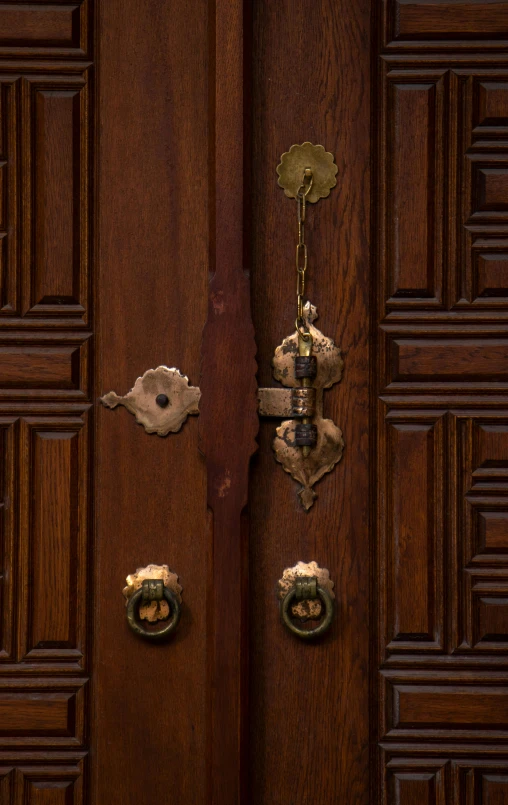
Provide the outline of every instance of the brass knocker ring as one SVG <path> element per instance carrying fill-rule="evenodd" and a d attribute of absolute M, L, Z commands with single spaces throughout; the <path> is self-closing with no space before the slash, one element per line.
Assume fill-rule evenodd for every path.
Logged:
<path fill-rule="evenodd" d="M 334 607 L 332 599 L 327 591 L 317 583 L 317 577 L 301 577 L 296 579 L 294 584 L 281 602 L 281 613 L 283 622 L 292 633 L 305 640 L 309 640 L 317 638 L 327 631 L 331 624 L 334 612 Z M 313 600 L 317 598 L 320 599 L 324 607 L 324 615 L 320 623 L 313 629 L 307 630 L 297 626 L 295 622 L 291 617 L 291 612 L 290 608 L 294 601 Z"/>
<path fill-rule="evenodd" d="M 180 604 L 177 597 L 173 593 L 160 579 L 145 579 L 139 589 L 129 598 L 127 606 L 127 619 L 130 627 L 137 634 L 149 640 L 158 641 L 168 637 L 177 627 L 180 619 L 181 611 Z M 160 601 L 163 597 L 166 600 L 170 609 L 171 616 L 161 629 L 150 631 L 145 628 L 140 621 L 138 609 L 140 603 L 148 603 L 154 600 Z"/>

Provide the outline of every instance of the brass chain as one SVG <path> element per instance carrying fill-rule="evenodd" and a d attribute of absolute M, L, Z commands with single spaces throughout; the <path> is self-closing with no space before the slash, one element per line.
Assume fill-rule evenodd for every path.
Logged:
<path fill-rule="evenodd" d="M 307 246 L 305 242 L 305 229 L 306 199 L 312 187 L 313 181 L 312 171 L 308 167 L 304 172 L 302 184 L 299 189 L 296 197 L 297 205 L 298 237 L 298 242 L 296 248 L 297 292 L 297 311 L 296 326 L 297 330 L 303 339 L 307 341 L 310 336 L 308 328 L 303 317 L 303 300 L 305 289 L 305 278 L 308 262 Z"/>

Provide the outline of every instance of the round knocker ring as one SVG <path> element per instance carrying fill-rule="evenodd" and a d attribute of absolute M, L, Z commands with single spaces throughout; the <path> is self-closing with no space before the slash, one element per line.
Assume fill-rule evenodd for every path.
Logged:
<path fill-rule="evenodd" d="M 294 585 L 285 596 L 281 603 L 281 613 L 283 622 L 291 632 L 300 638 L 306 640 L 316 639 L 327 631 L 331 624 L 334 612 L 334 607 L 332 599 L 329 594 L 324 588 L 317 584 L 317 578 L 305 578 L 303 577 L 296 580 Z M 291 616 L 291 606 L 295 601 L 314 600 L 318 597 L 324 607 L 324 615 L 320 623 L 313 629 L 307 630 L 297 626 Z"/>
<path fill-rule="evenodd" d="M 142 586 L 129 598 L 127 606 L 127 619 L 130 627 L 137 634 L 148 640 L 157 641 L 167 638 L 174 632 L 178 625 L 181 613 L 181 608 L 177 596 L 167 587 L 163 584 L 162 580 L 144 580 Z M 164 598 L 167 602 L 170 609 L 171 616 L 161 629 L 152 631 L 147 630 L 142 624 L 139 617 L 139 605 L 155 600 L 159 601 Z"/>

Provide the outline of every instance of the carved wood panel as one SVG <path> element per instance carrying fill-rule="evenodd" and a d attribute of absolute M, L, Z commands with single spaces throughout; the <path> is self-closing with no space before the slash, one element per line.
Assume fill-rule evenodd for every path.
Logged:
<path fill-rule="evenodd" d="M 91 162 L 93 93 L 91 77 L 93 3 L 89 0 L 71 2 L 11 2 L 0 2 L 0 556 L 2 560 L 0 638 L 0 800 L 3 805 L 83 805 L 85 742 L 88 727 L 86 701 L 89 672 L 88 595 L 91 550 L 90 481 L 92 440 L 90 383 L 91 349 L 90 283 L 92 188 Z"/>
<path fill-rule="evenodd" d="M 368 39 L 368 15 L 351 5 L 351 18 L 324 2 L 324 13 L 310 28 L 305 76 L 284 62 L 277 11 L 257 9 L 255 23 L 264 58 L 255 69 L 254 99 L 262 113 L 254 133 L 254 196 L 265 240 L 254 245 L 261 270 L 253 275 L 255 317 L 259 327 L 261 371 L 267 373 L 283 310 L 276 293 L 290 299 L 292 278 L 265 268 L 286 262 L 280 231 L 288 231 L 290 216 L 279 200 L 267 200 L 272 161 L 293 141 L 314 135 L 340 154 L 344 186 L 359 192 L 353 204 L 340 195 L 344 217 L 339 231 L 333 206 L 323 207 L 320 241 L 325 273 L 312 279 L 314 293 L 327 299 L 340 276 L 341 305 L 327 305 L 349 355 L 343 388 L 332 404 L 342 411 L 350 464 L 344 463 L 336 485 L 328 483 L 321 508 L 298 530 L 287 515 L 291 501 L 280 471 L 272 488 L 259 475 L 251 513 L 253 574 L 259 573 L 269 602 L 270 581 L 264 567 L 295 561 L 294 551 L 324 551 L 324 562 L 349 568 L 340 599 L 340 630 L 332 648 L 323 643 L 313 656 L 306 695 L 285 666 L 300 648 L 281 641 L 276 609 L 254 622 L 251 647 L 265 644 L 269 630 L 279 655 L 258 653 L 253 695 L 265 705 L 253 711 L 253 764 L 261 797 L 288 795 L 282 768 L 291 776 L 302 755 L 293 735 L 307 717 L 311 731 L 317 703 L 335 707 L 326 741 L 315 740 L 305 758 L 315 789 L 332 798 L 341 778 L 357 798 L 366 795 L 368 688 L 367 675 L 367 320 L 369 299 L 377 304 L 372 459 L 377 480 L 372 630 L 377 635 L 372 687 L 377 716 L 372 729 L 379 745 L 373 804 L 500 805 L 508 800 L 508 3 L 505 0 L 380 0 L 374 4 L 374 165 L 377 165 L 372 272 L 366 262 L 369 140 L 356 136 L 353 119 L 367 132 L 369 65 L 367 47 L 360 65 L 355 54 Z M 94 2 L 0 0 L 0 802 L 15 805 L 84 805 L 90 694 L 91 473 L 93 461 Z M 153 364 L 171 359 L 162 323 L 173 310 L 170 327 L 199 320 L 185 274 L 171 269 L 180 307 L 170 306 L 167 284 L 149 276 L 143 317 L 145 327 L 135 323 L 136 302 L 129 288 L 114 296 L 122 271 L 145 264 L 146 246 L 123 248 L 129 231 L 134 231 L 148 210 L 157 255 L 164 255 L 170 233 L 174 263 L 197 266 L 206 283 L 206 177 L 191 188 L 183 169 L 206 151 L 206 127 L 195 111 L 205 107 L 205 69 L 184 72 L 187 54 L 166 48 L 173 20 L 168 7 L 136 30 L 137 61 L 125 81 L 137 117 L 155 128 L 152 140 L 141 126 L 133 144 L 130 130 L 111 145 L 115 104 L 122 102 L 118 65 L 128 61 L 119 46 L 109 64 L 103 106 L 108 106 L 110 177 L 126 173 L 124 207 L 112 213 L 102 249 L 117 274 L 104 281 L 110 310 L 130 321 L 128 334 L 111 333 L 108 354 L 117 358 L 122 351 L 125 380 L 135 377 L 157 344 Z M 191 751 L 202 763 L 205 731 L 202 668 L 205 655 L 206 616 L 200 571 L 185 588 L 193 623 L 186 629 L 199 644 L 192 661 L 182 638 L 174 648 L 175 675 L 184 665 L 195 691 L 173 763 L 183 769 Z M 188 456 L 196 446 L 189 431 L 165 453 L 136 433 L 125 449 L 141 466 L 150 451 L 157 473 L 168 473 L 172 462 L 184 468 L 164 497 L 168 511 L 205 488 Z M 190 553 L 206 553 L 207 536 L 199 515 L 180 518 L 189 537 L 170 548 L 183 565 Z M 185 218 L 155 216 L 154 187 L 174 187 Z M 104 688 L 101 747 L 113 744 L 116 678 Z M 181 365 L 196 376 L 199 329 L 187 335 Z M 144 211 L 138 216 L 139 166 L 128 162 L 132 154 L 150 148 L 151 157 L 143 167 Z M 204 5 L 197 16 L 192 52 L 201 53 L 207 32 Z M 298 28 L 285 25 L 289 54 L 301 51 Z M 181 773 L 182 798 L 202 789 L 187 771 Z M 267 749 L 266 733 L 278 736 L 281 722 L 283 757 Z M 167 135 L 166 98 L 186 99 L 175 105 L 172 136 Z M 124 420 L 111 420 L 110 446 L 120 443 Z M 312 776 L 326 754 L 334 779 Z M 114 619 L 107 622 L 102 650 L 118 635 Z M 273 460 L 264 430 L 259 464 Z M 140 699 L 146 723 L 152 711 L 151 690 Z M 136 82 L 140 62 L 151 82 L 150 92 Z M 134 556 L 147 543 L 144 533 L 130 544 Z M 293 116 L 288 116 L 284 102 L 292 85 Z M 161 57 L 174 60 L 167 76 L 160 70 Z M 150 512 L 150 535 L 159 527 L 160 517 Z M 322 92 L 315 92 L 314 76 L 325 74 Z M 146 506 L 124 510 L 122 524 Z M 126 40 L 135 24 L 125 15 Z"/>
<path fill-rule="evenodd" d="M 508 411 L 506 404 L 508 353 L 508 111 L 507 4 L 503 2 L 383 0 L 378 38 L 378 94 L 375 104 L 378 144 L 378 336 L 377 515 L 378 655 L 375 671 L 380 723 L 375 731 L 380 749 L 375 801 L 386 805 L 418 802 L 439 805 L 505 803 L 508 799 Z"/>
<path fill-rule="evenodd" d="M 87 325 L 89 310 L 89 190 L 90 108 L 89 69 L 76 63 L 67 65 L 67 75 L 57 63 L 48 76 L 49 66 L 39 65 L 40 75 L 30 73 L 30 63 L 26 63 L 20 76 L 19 65 L 10 63 L 3 67 L 0 61 L 0 90 L 0 275 L 2 279 L 0 314 L 12 324 L 21 317 L 36 318 L 46 316 L 59 320 L 66 318 L 77 325 Z"/>
<path fill-rule="evenodd" d="M 60 759 L 58 763 L 53 766 L 27 765 L 16 767 L 16 757 L 0 759 L 0 794 L 2 805 L 17 805 L 21 802 L 31 805 L 78 805 L 83 802 L 83 760 L 77 759 L 66 764 Z"/>

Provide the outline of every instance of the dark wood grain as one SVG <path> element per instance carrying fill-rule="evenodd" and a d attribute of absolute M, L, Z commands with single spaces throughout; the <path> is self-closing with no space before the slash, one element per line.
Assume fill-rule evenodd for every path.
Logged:
<path fill-rule="evenodd" d="M 4 693 L 0 691 L 0 715 L 2 722 L 1 733 L 9 735 L 37 735 L 52 736 L 68 735 L 69 715 L 69 696 L 64 693 L 51 693 L 44 695 L 39 692 L 19 693 Z"/>
<path fill-rule="evenodd" d="M 91 57 L 90 36 L 92 2 L 76 3 L 0 3 L 0 174 L 0 287 L 0 393 L 3 407 L 2 428 L 0 532 L 1 638 L 0 665 L 0 801 L 9 805 L 18 801 L 59 805 L 65 801 L 82 805 L 90 723 L 88 685 L 91 668 L 90 646 L 92 522 L 91 491 L 92 445 L 90 381 L 93 352 L 89 314 L 90 265 L 93 188 L 91 168 L 93 79 L 85 54 Z"/>
<path fill-rule="evenodd" d="M 73 18 L 77 9 L 77 4 L 69 3 L 61 4 L 60 6 L 49 3 L 28 6 L 18 3 L 13 2 L 9 3 L 3 3 L 0 12 L 0 23 L 2 27 L 2 34 L 0 38 L 0 43 L 4 45 L 9 44 L 34 44 L 54 46 L 69 46 L 74 43 L 73 28 Z"/>
<path fill-rule="evenodd" d="M 508 690 L 506 686 L 483 688 L 479 686 L 471 687 L 457 685 L 449 691 L 432 684 L 428 690 L 415 686 L 400 686 L 397 692 L 397 702 L 398 712 L 393 726 L 400 728 L 430 727 L 434 730 L 445 727 L 460 730 L 464 725 L 506 730 L 508 726 Z"/>
<path fill-rule="evenodd" d="M 100 805 L 113 797 L 126 803 L 163 802 L 174 794 L 183 802 L 206 802 L 207 592 L 209 581 L 209 538 L 206 514 L 206 476 L 198 448 L 197 418 L 191 417 L 179 433 L 163 439 L 146 433 L 126 410 L 111 411 L 98 407 L 96 502 L 97 527 L 94 626 L 96 631 L 94 675 L 92 744 L 95 761 L 90 799 Z M 113 389 L 125 394 L 144 371 L 162 364 L 179 367 L 196 386 L 199 380 L 201 334 L 206 317 L 208 266 L 207 4 L 200 0 L 183 5 L 108 0 L 99 7 L 99 138 L 98 142 L 99 224 L 96 319 L 99 343 L 96 384 L 97 396 Z M 150 563 L 167 563 L 179 576 L 183 589 L 183 613 L 178 631 L 168 644 L 151 644 L 136 637 L 128 628 L 122 591 L 126 575 Z"/>
<path fill-rule="evenodd" d="M 52 593 L 43 607 L 35 603 L 31 620 L 33 648 L 49 643 L 59 642 L 65 646 L 71 646 L 75 610 L 72 605 L 75 601 L 74 595 L 69 595 L 70 590 L 76 588 L 76 548 L 78 544 L 77 492 L 78 488 L 72 470 L 72 463 L 76 456 L 76 444 L 79 437 L 75 431 L 59 432 L 38 430 L 32 436 L 34 454 L 32 460 L 34 487 L 34 503 L 32 515 L 32 526 L 33 598 L 36 603 L 45 599 L 45 591 L 50 588 Z M 59 556 L 59 565 L 55 566 L 54 555 Z"/>
<path fill-rule="evenodd" d="M 484 297 L 499 298 L 508 296 L 508 254 L 499 252 L 495 254 L 479 254 L 477 262 L 477 292 L 480 297 Z"/>
<path fill-rule="evenodd" d="M 367 804 L 369 800 L 369 693 L 368 670 L 369 624 L 369 470 L 368 441 L 369 367 L 368 331 L 369 313 L 369 53 L 371 4 L 323 3 L 257 2 L 254 9 L 253 76 L 253 139 L 251 164 L 253 173 L 253 313 L 258 345 L 259 380 L 261 386 L 272 385 L 271 360 L 275 347 L 295 329 L 295 278 L 296 206 L 277 185 L 276 167 L 282 154 L 294 143 L 318 142 L 334 154 L 338 165 L 337 186 L 327 198 L 308 208 L 306 235 L 309 252 L 307 296 L 318 308 L 317 326 L 343 349 L 345 362 L 343 380 L 326 395 L 325 412 L 344 430 L 345 450 L 341 464 L 319 484 L 319 498 L 308 515 L 302 509 L 296 494 L 297 486 L 275 461 L 271 447 L 275 422 L 261 423 L 259 456 L 255 458 L 250 507 L 251 531 L 250 545 L 251 599 L 251 771 L 256 803 L 307 805 L 309 801 Z M 299 561 L 315 561 L 328 569 L 335 584 L 337 615 L 331 631 L 318 645 L 297 641 L 281 624 L 275 586 L 284 569 Z"/>
<path fill-rule="evenodd" d="M 507 288 L 508 65 L 506 0 L 427 0 L 232 2 L 151 3 L 132 0 L 8 0 L 0 8 L 0 805 L 91 805 L 163 802 L 175 797 L 184 805 L 329 805 L 504 805 L 508 800 L 508 292 Z M 270 386 L 272 350 L 294 329 L 296 209 L 276 185 L 275 168 L 282 152 L 305 139 L 321 143 L 336 156 L 339 182 L 329 197 L 308 209 L 309 297 L 319 310 L 318 326 L 342 347 L 346 366 L 342 382 L 325 394 L 325 411 L 343 428 L 346 448 L 341 464 L 319 483 L 319 497 L 309 515 L 302 512 L 293 482 L 272 458 L 273 422 L 263 422 L 251 478 L 247 470 L 256 442 L 254 319 L 261 385 Z M 109 389 L 125 393 L 146 368 L 176 365 L 202 388 L 201 416 L 167 439 L 147 435 L 126 410 L 108 411 L 94 404 Z M 180 629 L 170 643 L 154 647 L 129 632 L 121 592 L 127 574 L 150 562 L 167 563 L 180 575 L 184 605 Z M 337 613 L 331 632 L 314 646 L 297 642 L 281 625 L 275 587 L 283 569 L 301 559 L 319 561 L 335 582 Z"/>
<path fill-rule="evenodd" d="M 442 548 L 439 537 L 443 514 L 441 469 L 443 457 L 443 418 L 428 413 L 425 420 L 408 421 L 406 416 L 402 423 L 390 417 L 389 449 L 392 471 L 386 479 L 386 502 L 391 534 L 388 558 L 388 573 L 393 574 L 389 588 L 389 618 L 387 638 L 392 650 L 413 647 L 417 644 L 442 648 L 443 617 Z"/>
<path fill-rule="evenodd" d="M 214 167 L 211 177 L 211 267 L 213 274 L 209 289 L 208 318 L 203 332 L 200 421 L 200 442 L 207 466 L 207 498 L 212 520 L 212 560 L 209 601 L 209 660 L 210 706 L 209 759 L 211 774 L 208 801 L 214 805 L 243 805 L 247 800 L 247 730 L 249 723 L 247 704 L 248 680 L 248 606 L 248 534 L 242 523 L 242 512 L 247 502 L 249 461 L 257 446 L 255 439 L 258 428 L 254 331 L 251 318 L 247 256 L 245 194 L 247 185 L 248 155 L 245 151 L 249 121 L 245 74 L 249 34 L 243 1 L 216 0 L 211 9 L 211 128 L 210 160 Z"/>
<path fill-rule="evenodd" d="M 72 375 L 72 362 L 76 347 L 67 347 L 62 345 L 46 346 L 6 346 L 0 346 L 0 376 L 3 387 L 15 387 L 20 386 L 29 387 L 65 389 L 74 386 Z"/>
<path fill-rule="evenodd" d="M 445 791 L 444 775 L 440 771 L 422 772 L 412 771 L 404 773 L 403 771 L 391 772 L 389 780 L 389 791 L 390 801 L 399 805 L 412 805 L 417 802 L 421 805 L 430 805 L 435 802 L 444 803 Z"/>
<path fill-rule="evenodd" d="M 487 0 L 487 2 L 474 2 L 474 0 L 459 0 L 459 2 L 444 2 L 440 0 L 436 2 L 415 2 L 411 0 L 395 0 L 398 14 L 398 29 L 400 36 L 417 37 L 423 39 L 427 39 L 444 35 L 450 37 L 470 36 L 471 38 L 483 35 L 501 35 L 505 33 L 508 23 L 508 4 L 503 0 Z"/>
<path fill-rule="evenodd" d="M 79 228 L 75 226 L 79 221 L 79 185 L 75 189 L 75 180 L 79 178 L 79 139 L 76 142 L 74 120 L 79 114 L 80 92 L 59 92 L 49 91 L 39 90 L 34 97 L 36 129 L 35 148 L 35 220 L 36 224 L 35 243 L 35 275 L 38 281 L 35 290 L 35 303 L 75 303 L 75 268 L 79 266 Z"/>
<path fill-rule="evenodd" d="M 449 805 L 506 801 L 508 777 L 502 757 L 507 745 L 506 675 L 508 651 L 506 521 L 508 498 L 506 479 L 506 302 L 501 268 L 505 253 L 506 115 L 504 85 L 507 64 L 496 62 L 495 50 L 503 48 L 503 3 L 397 3 L 386 2 L 389 50 L 380 63 L 374 112 L 379 150 L 375 199 L 377 215 L 376 243 L 378 346 L 373 392 L 382 396 L 376 440 L 378 484 L 377 519 L 376 614 L 378 645 L 373 671 L 378 701 L 378 727 L 373 720 L 374 733 L 380 745 L 378 778 L 373 801 L 404 803 L 419 800 Z M 415 133 L 429 144 L 426 155 L 441 152 L 433 170 L 421 172 L 423 156 L 415 167 L 419 182 L 426 173 L 419 195 L 433 198 L 436 224 L 425 227 L 428 249 L 436 267 L 435 286 L 443 291 L 428 300 L 416 291 L 394 298 L 390 285 L 398 254 L 391 246 L 390 230 L 401 233 L 415 209 L 402 183 L 397 191 L 392 181 L 394 139 L 415 141 Z M 424 88 L 437 94 L 428 122 L 393 105 L 394 92 L 418 97 Z M 404 232 L 400 247 L 406 250 L 406 270 L 411 273 L 423 231 L 417 225 Z M 428 457 L 416 459 L 417 443 L 428 426 Z M 402 615 L 400 634 L 393 640 L 398 610 Z M 407 182 L 415 182 L 413 166 L 406 166 Z M 437 741 L 441 743 L 440 758 L 432 757 Z M 428 630 L 426 611 L 434 628 Z"/>
<path fill-rule="evenodd" d="M 24 328 L 28 328 L 31 316 L 34 326 L 54 327 L 66 317 L 69 325 L 88 324 L 89 304 L 91 229 L 90 223 L 92 186 L 90 164 L 92 117 L 90 113 L 92 94 L 89 63 L 2 62 L 0 109 L 2 123 L 0 167 L 1 185 L 0 218 L 1 252 L 0 256 L 1 292 L 0 317 L 4 326 L 18 327 L 20 316 L 25 316 Z"/>
<path fill-rule="evenodd" d="M 442 241 L 443 221 L 441 200 L 443 191 L 442 180 L 442 128 L 437 124 L 443 101 L 444 83 L 442 79 L 434 82 L 408 84 L 393 82 L 389 88 L 390 93 L 387 149 L 388 185 L 390 197 L 389 215 L 387 224 L 388 232 L 389 264 L 392 271 L 390 292 L 392 297 L 390 304 L 397 305 L 399 299 L 414 299 L 440 302 L 442 281 Z"/>
<path fill-rule="evenodd" d="M 27 678 L 15 679 L 3 677 L 0 682 L 0 713 L 1 717 L 0 740 L 4 749 L 21 747 L 39 751 L 60 748 L 61 750 L 83 745 L 84 709 L 85 700 L 84 680 L 67 676 L 59 679 L 44 674 L 39 678 Z"/>
<path fill-rule="evenodd" d="M 380 0 L 378 6 L 383 13 L 385 25 L 384 44 L 389 50 L 403 51 L 410 49 L 414 51 L 432 51 L 436 53 L 451 51 L 474 51 L 481 47 L 488 51 L 503 50 L 508 42 L 506 36 L 508 13 L 508 5 L 505 0 Z"/>

